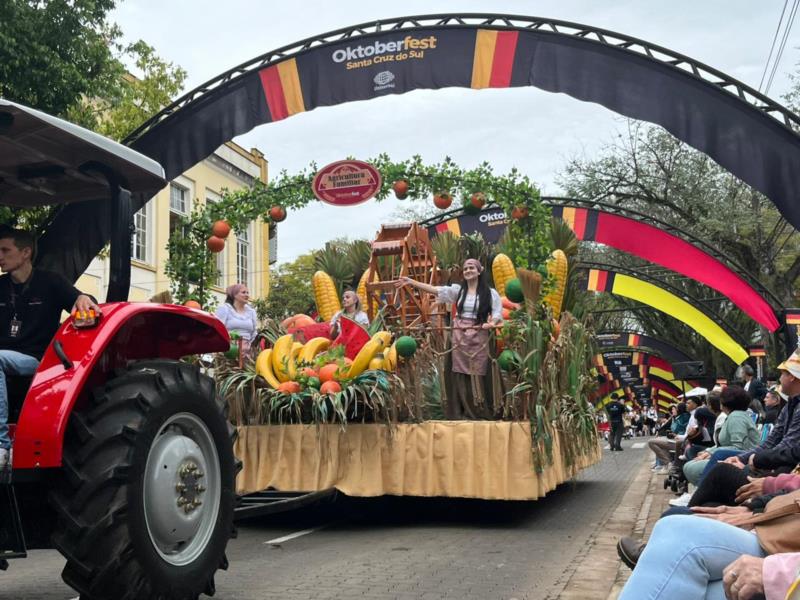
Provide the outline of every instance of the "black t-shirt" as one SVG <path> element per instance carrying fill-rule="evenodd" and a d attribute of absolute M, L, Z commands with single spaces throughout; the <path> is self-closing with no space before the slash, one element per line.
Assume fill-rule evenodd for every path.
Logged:
<path fill-rule="evenodd" d="M 606 405 L 605 409 L 611 422 L 620 422 L 623 420 L 623 416 L 627 409 L 626 409 L 625 405 L 617 401 L 612 401 Z"/>
<path fill-rule="evenodd" d="M 60 324 L 62 310 L 70 311 L 80 292 L 62 276 L 56 273 L 34 269 L 30 278 L 23 284 L 14 283 L 9 274 L 0 275 L 0 348 L 20 352 L 41 359 Z M 21 322 L 16 336 L 11 335 L 12 319 Z"/>

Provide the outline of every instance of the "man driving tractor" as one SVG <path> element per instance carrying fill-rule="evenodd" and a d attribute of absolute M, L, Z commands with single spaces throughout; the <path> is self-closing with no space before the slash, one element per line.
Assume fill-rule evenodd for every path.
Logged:
<path fill-rule="evenodd" d="M 26 231 L 5 227 L 0 230 L 0 268 L 4 273 L 0 278 L 0 470 L 8 465 L 11 446 L 8 427 L 8 398 L 6 380 L 6 375 L 27 376 L 34 374 L 45 351 L 59 326 L 61 310 L 94 311 L 99 315 L 100 309 L 88 295 L 83 294 L 59 274 L 34 268 L 32 263 L 36 253 L 36 239 Z"/>

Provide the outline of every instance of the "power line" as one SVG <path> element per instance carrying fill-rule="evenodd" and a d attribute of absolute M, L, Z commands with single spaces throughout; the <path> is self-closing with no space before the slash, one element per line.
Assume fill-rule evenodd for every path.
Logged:
<path fill-rule="evenodd" d="M 785 0 L 783 8 L 780 17 L 778 25 L 774 34 L 768 57 L 758 86 L 758 90 L 761 91 L 762 85 L 766 76 L 767 71 L 773 54 L 773 52 L 783 20 L 787 5 L 788 5 L 788 0 Z"/>
<path fill-rule="evenodd" d="M 800 4 L 800 0 L 794 0 L 794 2 L 786 24 L 780 46 L 774 62 L 772 71 L 765 89 L 765 94 L 768 93 L 773 81 L 779 65 L 791 30 Z"/>

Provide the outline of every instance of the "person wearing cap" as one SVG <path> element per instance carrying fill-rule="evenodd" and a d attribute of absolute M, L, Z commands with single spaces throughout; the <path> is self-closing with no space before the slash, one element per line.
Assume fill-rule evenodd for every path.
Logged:
<path fill-rule="evenodd" d="M 621 401 L 621 395 L 618 391 L 611 394 L 611 401 L 605 407 L 609 419 L 610 427 L 610 433 L 609 442 L 611 451 L 622 451 L 621 443 L 624 427 L 624 417 L 628 409 Z"/>
<path fill-rule="evenodd" d="M 800 403 L 800 350 L 797 350 L 776 368 L 780 371 L 780 383 L 782 391 L 788 396 L 787 404 L 781 411 L 775 424 L 766 440 L 753 450 L 727 458 L 724 462 L 740 468 L 748 467 L 764 470 L 771 470 L 792 467 L 798 462 L 794 458 L 800 453 L 800 412 L 797 408 Z M 794 460 L 794 464 L 786 461 Z"/>
<path fill-rule="evenodd" d="M 764 399 L 765 412 L 764 419 L 764 424 L 774 425 L 781 411 L 785 405 L 788 398 L 782 391 L 779 385 L 768 391 Z"/>
<path fill-rule="evenodd" d="M 397 288 L 408 285 L 437 296 L 437 301 L 455 305 L 456 315 L 452 323 L 452 364 L 454 401 L 448 404 L 448 418 L 462 418 L 465 412 L 469 418 L 491 418 L 492 412 L 488 402 L 481 406 L 472 397 L 472 388 L 482 388 L 486 385 L 473 386 L 472 378 L 477 377 L 483 378 L 488 374 L 489 360 L 489 330 L 502 324 L 502 303 L 498 292 L 489 286 L 483 266 L 478 260 L 471 258 L 463 262 L 461 283 L 448 286 L 434 286 L 405 277 L 398 278 Z"/>

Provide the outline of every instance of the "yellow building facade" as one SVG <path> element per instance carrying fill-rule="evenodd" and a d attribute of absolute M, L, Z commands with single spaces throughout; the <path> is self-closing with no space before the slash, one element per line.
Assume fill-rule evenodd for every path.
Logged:
<path fill-rule="evenodd" d="M 168 256 L 167 245 L 171 231 L 177 224 L 179 216 L 188 216 L 198 204 L 219 201 L 224 190 L 232 191 L 251 186 L 257 178 L 266 184 L 268 173 L 268 163 L 263 154 L 255 148 L 249 151 L 230 141 L 217 149 L 213 154 L 174 179 L 135 215 L 132 242 L 132 263 L 129 299 L 133 301 L 146 301 L 158 293 L 170 290 L 170 282 L 163 270 Z M 247 283 L 253 299 L 267 297 L 269 290 L 269 265 L 276 260 L 276 230 L 260 219 L 249 225 L 245 232 L 231 232 L 226 242 L 225 249 L 217 255 L 217 266 L 221 276 L 209 285 L 220 303 L 224 299 L 224 288 L 235 283 Z M 109 278 L 109 264 L 107 258 L 100 256 L 95 258 L 76 284 L 79 289 L 103 301 Z"/>

